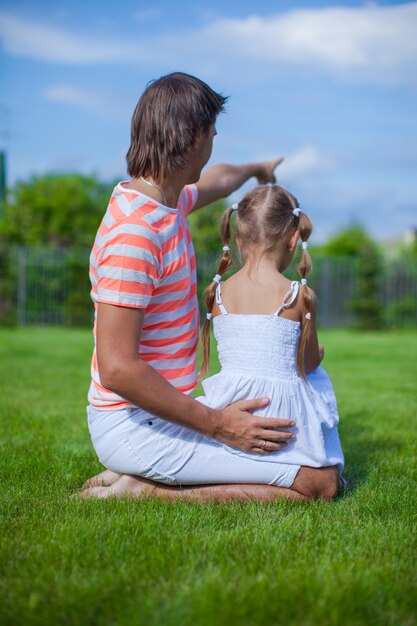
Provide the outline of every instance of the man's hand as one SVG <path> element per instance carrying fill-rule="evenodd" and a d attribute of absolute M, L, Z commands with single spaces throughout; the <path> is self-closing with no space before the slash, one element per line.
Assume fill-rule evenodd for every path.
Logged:
<path fill-rule="evenodd" d="M 274 172 L 276 168 L 281 164 L 285 157 L 278 157 L 276 160 L 266 161 L 259 163 L 259 169 L 255 174 L 259 184 L 276 183 L 276 178 Z"/>
<path fill-rule="evenodd" d="M 222 411 L 223 420 L 214 435 L 215 439 L 219 440 L 234 448 L 249 452 L 260 454 L 266 454 L 284 449 L 289 441 L 295 438 L 294 434 L 278 429 L 286 429 L 295 425 L 295 421 L 287 419 L 256 417 L 249 412 L 268 404 L 269 399 L 257 399 L 241 401 L 231 404 Z"/>

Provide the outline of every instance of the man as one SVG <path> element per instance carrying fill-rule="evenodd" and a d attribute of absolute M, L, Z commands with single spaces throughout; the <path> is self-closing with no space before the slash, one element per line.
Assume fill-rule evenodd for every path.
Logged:
<path fill-rule="evenodd" d="M 96 314 L 95 333 L 96 343 L 92 363 L 92 382 L 89 394 L 89 425 L 93 443 L 101 461 L 109 469 L 86 483 L 83 493 L 84 497 L 135 496 L 153 495 L 170 499 L 178 497 L 225 500 L 252 497 L 269 501 L 287 489 L 266 484 L 239 485 L 243 472 L 237 464 L 231 480 L 231 459 L 213 480 L 213 471 L 221 466 L 217 461 L 226 451 L 218 442 L 259 455 L 266 455 L 281 449 L 292 436 L 286 429 L 295 424 L 288 419 L 255 417 L 251 412 L 267 404 L 269 399 L 261 398 L 236 403 L 222 410 L 214 410 L 188 395 L 197 384 L 196 357 L 199 324 L 196 292 L 194 251 L 185 218 L 188 213 L 229 195 L 253 176 L 261 183 L 275 182 L 274 169 L 283 159 L 239 166 L 217 165 L 200 174 L 211 156 L 217 115 L 223 110 L 226 99 L 196 77 L 174 72 L 151 83 L 140 99 L 132 119 L 131 145 L 127 154 L 128 171 L 132 181 L 116 186 L 97 236 L 91 256 L 90 274 Z M 174 456 L 178 465 L 187 463 L 196 470 L 186 485 L 178 487 L 171 469 Z M 251 483 L 270 483 L 269 476 L 256 478 L 248 469 Z M 254 463 L 253 467 L 271 465 L 275 475 L 277 465 L 272 463 Z M 200 483 L 232 483 L 217 485 L 199 485 L 197 475 L 202 477 Z M 240 457 L 228 454 L 238 464 Z M 166 448 L 159 449 L 163 436 Z"/>

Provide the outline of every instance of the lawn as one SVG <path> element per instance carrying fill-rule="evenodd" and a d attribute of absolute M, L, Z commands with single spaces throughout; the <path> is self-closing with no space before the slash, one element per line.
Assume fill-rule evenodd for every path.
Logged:
<path fill-rule="evenodd" d="M 1 503 L 0 616 L 1 624 L 153 626 L 264 625 L 306 626 L 413 625 L 416 617 L 415 519 L 416 385 L 417 332 L 361 334 L 342 330 L 320 332 L 326 348 L 325 364 L 335 384 L 341 418 L 340 431 L 346 458 L 346 475 L 351 482 L 351 490 L 334 502 L 210 505 L 153 501 L 85 501 L 69 498 L 84 480 L 101 469 L 89 441 L 85 412 L 92 335 L 88 330 L 36 329 L 0 330 Z"/>

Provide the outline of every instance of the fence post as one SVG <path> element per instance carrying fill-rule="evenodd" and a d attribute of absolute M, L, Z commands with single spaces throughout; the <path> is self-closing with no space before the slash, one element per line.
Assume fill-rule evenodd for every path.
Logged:
<path fill-rule="evenodd" d="M 17 315 L 18 323 L 24 325 L 26 322 L 26 302 L 27 280 L 27 251 L 25 247 L 19 245 L 18 250 L 18 287 L 17 310 Z"/>

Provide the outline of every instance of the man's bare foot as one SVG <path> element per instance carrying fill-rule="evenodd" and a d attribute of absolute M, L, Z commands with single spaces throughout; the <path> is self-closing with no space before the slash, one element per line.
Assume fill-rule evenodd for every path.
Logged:
<path fill-rule="evenodd" d="M 84 499 L 105 499 L 111 497 L 110 491 L 110 487 L 96 486 L 97 487 L 92 487 L 84 489 L 80 491 L 72 496 L 74 498 L 78 498 L 80 497 Z"/>
<path fill-rule="evenodd" d="M 87 480 L 81 487 L 81 491 L 94 487 L 103 486 L 107 487 L 110 486 L 119 479 L 121 475 L 117 473 L 107 469 Z"/>
<path fill-rule="evenodd" d="M 83 499 L 101 499 L 114 498 L 133 497 L 135 498 L 150 497 L 157 486 L 148 480 L 138 476 L 125 475 L 121 475 L 109 486 L 98 485 L 87 488 L 81 491 L 79 494 Z"/>
<path fill-rule="evenodd" d="M 272 502 L 279 498 L 284 498 L 292 500 L 308 500 L 306 496 L 290 489 L 270 485 L 254 484 L 185 485 L 181 486 L 154 482 L 139 476 L 123 475 L 109 487 L 98 486 L 87 489 L 79 493 L 78 496 L 87 499 L 130 498 L 140 499 L 154 497 L 168 501 L 181 500 L 200 502 L 215 501 L 219 502 L 246 501 Z"/>

